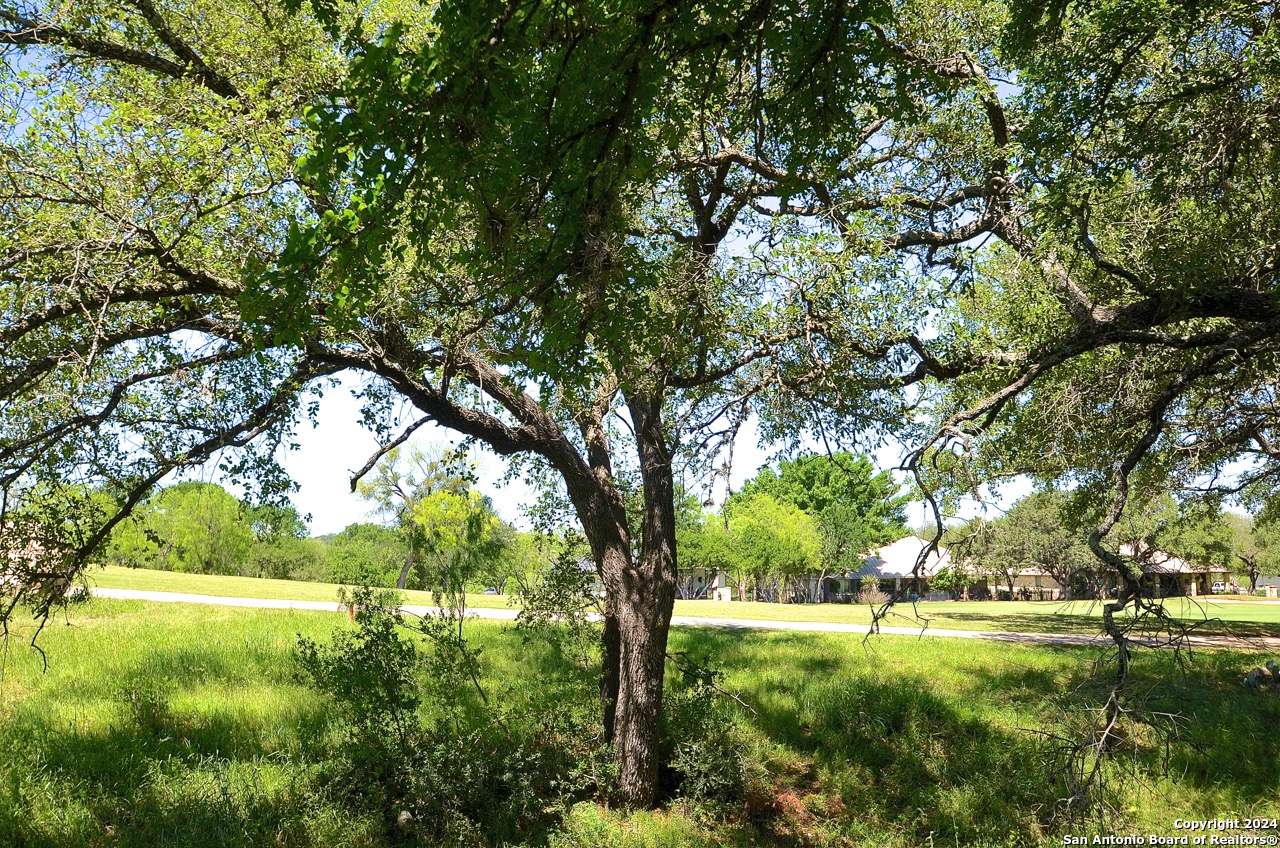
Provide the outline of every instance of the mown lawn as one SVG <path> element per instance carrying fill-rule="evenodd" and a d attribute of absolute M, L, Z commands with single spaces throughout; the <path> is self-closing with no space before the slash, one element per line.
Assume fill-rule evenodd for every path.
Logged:
<path fill-rule="evenodd" d="M 207 575 L 113 566 L 91 569 L 89 576 L 90 586 L 199 594 L 228 597 L 242 597 L 315 601 L 336 601 L 342 585 L 327 583 L 222 575 Z M 506 608 L 512 601 L 512 597 L 474 593 L 467 595 L 467 603 L 473 607 Z M 431 605 L 435 602 L 432 593 L 423 591 L 404 591 L 405 602 L 412 604 Z"/>
<path fill-rule="evenodd" d="M 905 604 L 885 623 L 920 627 L 925 620 L 929 626 L 943 629 L 1026 632 L 1097 633 L 1100 625 L 1101 605 L 1095 602 L 952 601 Z M 336 600 L 339 585 L 216 575 L 200 575 L 109 566 L 91 573 L 91 581 L 98 586 L 225 596 L 328 601 Z M 1229 633 L 1242 636 L 1280 636 L 1280 603 L 1174 599 L 1167 600 L 1171 613 L 1197 625 L 1197 633 Z M 865 605 L 835 604 L 790 604 L 678 600 L 674 614 L 686 616 L 870 624 L 871 610 Z M 515 602 L 510 596 L 468 594 L 468 604 L 474 607 L 506 607 Z M 432 596 L 428 592 L 405 592 L 407 603 L 432 604 Z"/>
<path fill-rule="evenodd" d="M 323 699 L 296 683 L 293 650 L 299 633 L 320 639 L 335 628 L 351 626 L 342 615 L 94 600 L 51 623 L 41 638 L 48 670 L 18 632 L 9 644 L 0 691 L 0 846 L 385 846 L 375 817 L 339 807 L 316 787 L 332 711 Z M 674 632 L 672 650 L 711 661 L 725 670 L 724 686 L 742 699 L 734 721 L 747 742 L 753 782 L 742 812 L 719 822 L 680 808 L 624 816 L 585 802 L 573 808 L 562 830 L 529 837 L 557 848 L 746 845 L 1060 845 L 1061 831 L 1045 826 L 1058 792 L 1046 778 L 1042 730 L 1060 727 L 1064 708 L 1078 710 L 1095 703 L 1090 650 L 885 636 L 865 646 L 859 636 L 685 629 Z M 1244 690 L 1238 678 L 1262 657 L 1218 650 L 1204 653 L 1183 673 L 1166 657 L 1140 652 L 1135 687 L 1150 694 L 1152 705 L 1185 717 L 1184 737 L 1170 749 L 1166 769 L 1154 738 L 1107 831 L 1169 832 L 1174 817 L 1280 816 L 1280 698 Z M 590 674 L 566 669 L 548 649 L 526 645 L 510 627 L 474 621 L 471 638 L 483 647 L 484 684 L 495 703 L 533 710 L 548 699 L 594 699 Z"/>

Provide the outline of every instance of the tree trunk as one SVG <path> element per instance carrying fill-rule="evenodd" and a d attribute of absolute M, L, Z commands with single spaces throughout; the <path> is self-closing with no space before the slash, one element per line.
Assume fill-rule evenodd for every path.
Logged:
<path fill-rule="evenodd" d="M 613 482 L 607 440 L 597 417 L 581 421 L 591 475 L 568 477 L 570 495 L 595 558 L 606 593 L 602 639 L 602 668 L 600 690 L 603 729 L 612 743 L 619 768 L 619 795 L 630 806 L 650 806 L 657 799 L 662 695 L 667 641 L 677 582 L 675 542 L 674 480 L 661 419 L 661 400 L 627 398 L 639 456 L 644 498 L 640 553 L 636 557 L 623 503 Z"/>
<path fill-rule="evenodd" d="M 619 624 L 614 602 L 611 597 L 606 599 L 602 633 L 602 662 L 600 686 L 600 694 L 603 728 L 606 740 L 613 742 L 615 731 L 615 719 L 620 683 L 621 657 L 621 641 Z"/>
<path fill-rule="evenodd" d="M 626 804 L 648 807 L 656 801 L 660 752 L 660 721 L 667 640 L 675 596 L 676 570 L 674 480 L 661 419 L 661 400 L 629 398 L 628 403 L 636 436 L 644 498 L 641 555 L 632 568 L 611 576 L 614 583 L 620 648 L 619 686 L 612 734 L 619 767 L 619 791 Z"/>
<path fill-rule="evenodd" d="M 408 579 L 414 565 L 414 560 L 412 556 L 408 556 L 405 561 L 397 578 L 396 585 L 396 589 L 403 590 L 406 588 Z"/>
<path fill-rule="evenodd" d="M 637 806 L 650 806 L 656 799 L 660 753 L 660 725 L 665 659 L 672 598 L 665 602 L 661 592 L 645 578 L 634 583 L 619 606 L 618 629 L 620 640 L 620 670 L 618 695 L 614 718 L 613 739 L 619 767 L 619 792 L 626 803 Z"/>

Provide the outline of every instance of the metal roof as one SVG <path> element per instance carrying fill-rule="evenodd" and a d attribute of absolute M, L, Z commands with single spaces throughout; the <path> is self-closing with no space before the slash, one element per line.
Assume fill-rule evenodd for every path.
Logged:
<path fill-rule="evenodd" d="M 857 572 L 857 576 L 872 576 L 884 579 L 911 577 L 922 552 L 928 543 L 924 540 L 914 536 L 907 536 L 878 549 L 865 559 L 862 566 Z M 939 551 L 931 551 L 920 572 L 921 577 L 930 577 L 950 563 L 950 554 L 940 547 Z"/>

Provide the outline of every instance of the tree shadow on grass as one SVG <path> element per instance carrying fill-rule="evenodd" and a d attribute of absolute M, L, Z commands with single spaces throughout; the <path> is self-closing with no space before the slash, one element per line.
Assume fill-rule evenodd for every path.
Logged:
<path fill-rule="evenodd" d="M 684 633 L 682 639 L 718 659 L 720 666 L 749 682 L 737 691 L 750 707 L 742 720 L 772 743 L 812 764 L 797 786 L 795 775 L 775 774 L 776 792 L 834 795 L 840 800 L 827 825 L 841 831 L 869 825 L 896 831 L 909 842 L 933 839 L 937 844 L 1031 844 L 1042 838 L 1041 817 L 1053 808 L 1054 790 L 1043 769 L 1039 739 L 996 724 L 966 710 L 958 698 L 941 695 L 927 676 L 886 676 L 878 665 L 853 666 L 830 653 L 830 644 L 801 636 L 772 636 L 759 642 L 736 642 L 710 630 Z M 829 661 L 816 663 L 816 673 L 806 673 L 800 658 L 824 653 Z M 764 650 L 772 659 L 772 667 L 752 673 Z M 1032 678 L 1035 687 L 1049 687 L 1048 679 Z"/>
<path fill-rule="evenodd" d="M 1253 666 L 1263 664 L 1267 655 L 1228 651 L 1202 651 L 1193 653 L 1186 665 L 1179 665 L 1168 652 L 1139 651 L 1133 663 L 1131 691 L 1147 711 L 1178 717 L 1178 743 L 1169 750 L 1168 771 L 1181 781 L 1200 788 L 1230 788 L 1243 802 L 1270 802 L 1272 814 L 1280 810 L 1280 692 L 1259 692 L 1242 686 L 1242 676 Z M 1150 756 L 1153 761 L 1164 753 L 1152 749 Z"/>
<path fill-rule="evenodd" d="M 1280 704 L 1280 694 L 1252 691 L 1241 685 L 1241 678 L 1250 667 L 1263 663 L 1264 655 L 1218 650 L 1194 652 L 1180 663 L 1170 650 L 1136 649 L 1126 691 L 1130 710 L 1143 726 L 1126 735 L 1127 744 L 1116 754 L 1127 768 L 1136 765 L 1150 789 L 1158 776 L 1166 776 L 1175 795 L 1183 786 L 1197 794 L 1211 792 L 1223 803 L 1239 803 L 1241 813 L 1263 804 L 1273 814 L 1280 809 Z M 1064 650 L 1079 655 L 1079 661 L 1059 670 L 980 665 L 971 669 L 971 691 L 1000 693 L 1003 699 L 1015 701 L 1037 714 L 1037 726 L 1053 730 L 1082 725 L 1082 719 L 1097 716 L 1111 689 L 1114 670 L 1101 651 Z M 1174 731 L 1170 741 L 1164 731 Z"/>
<path fill-rule="evenodd" d="M 954 623 L 981 623 L 995 630 L 1022 633 L 1074 634 L 1092 636 L 1102 634 L 1102 619 L 1098 616 L 1060 613 L 1044 614 L 1013 613 L 1009 614 L 993 614 L 989 612 L 930 611 L 927 616 L 931 626 L 945 628 Z M 1226 620 L 1210 616 L 1188 615 L 1178 619 L 1190 627 L 1195 635 L 1230 635 L 1244 638 L 1280 636 L 1280 624 L 1263 622 Z"/>
<path fill-rule="evenodd" d="M 798 714 L 779 713 L 775 708 L 760 703 L 760 724 L 776 740 L 811 757 L 833 785 L 838 787 L 844 807 L 866 813 L 922 840 L 930 837 L 965 844 L 987 841 L 1035 842 L 1040 835 L 1037 811 L 1049 811 L 1055 799 L 1054 789 L 1039 765 L 1042 759 L 1037 740 L 964 713 L 954 701 L 931 692 L 927 679 L 884 680 L 869 676 L 846 676 L 821 685 L 801 700 Z"/>

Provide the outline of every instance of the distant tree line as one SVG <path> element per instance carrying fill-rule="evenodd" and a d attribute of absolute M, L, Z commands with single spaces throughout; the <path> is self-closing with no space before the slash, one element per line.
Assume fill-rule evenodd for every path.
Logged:
<path fill-rule="evenodd" d="M 469 590 L 506 592 L 521 584 L 547 557 L 547 543 L 500 520 L 489 502 L 465 483 L 435 490 L 406 488 L 407 505 L 401 519 L 392 525 L 356 521 L 338 533 L 311 538 L 303 517 L 290 505 L 250 505 L 215 483 L 187 481 L 160 489 L 115 529 L 103 559 L 111 564 L 202 574 L 217 574 L 433 590 L 443 568 L 459 574 Z M 379 468 L 384 483 L 391 471 Z M 389 466 L 399 461 L 391 456 Z"/>
<path fill-rule="evenodd" d="M 251 506 L 215 483 L 189 481 L 162 488 L 144 502 L 129 521 L 121 522 L 114 531 L 104 559 L 119 565 L 204 574 L 225 574 L 265 577 L 320 580 L 326 577 L 323 544 L 309 538 L 304 520 L 292 506 Z"/>
<path fill-rule="evenodd" d="M 954 565 L 930 581 L 934 587 L 959 594 L 977 578 L 1013 597 L 1016 576 L 1035 568 L 1062 586 L 1070 596 L 1099 597 L 1103 564 L 1088 546 L 1089 527 L 1072 492 L 1048 490 L 1025 496 L 997 519 L 975 518 L 945 532 L 944 541 L 952 552 Z M 1266 509 L 1254 516 L 1229 511 L 1208 503 L 1179 503 L 1171 494 L 1165 493 L 1132 499 L 1110 541 L 1117 551 L 1122 547 L 1138 558 L 1169 554 L 1192 564 L 1219 566 L 1237 574 L 1253 594 L 1260 574 L 1280 571 L 1280 522 Z"/>

